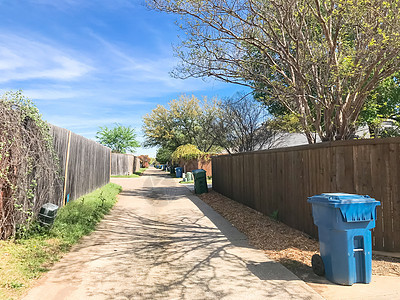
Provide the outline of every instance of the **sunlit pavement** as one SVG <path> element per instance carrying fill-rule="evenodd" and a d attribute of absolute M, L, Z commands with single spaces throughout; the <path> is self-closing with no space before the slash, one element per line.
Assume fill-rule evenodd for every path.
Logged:
<path fill-rule="evenodd" d="M 148 169 L 142 177 L 130 179 L 116 178 L 111 181 L 123 186 L 123 190 L 114 209 L 90 236 L 86 237 L 76 246 L 39 281 L 37 286 L 30 290 L 25 299 L 83 299 L 87 298 L 104 299 L 271 299 L 322 299 L 316 292 L 281 265 L 267 258 L 262 251 L 256 250 L 249 246 L 245 237 L 187 189 L 162 171 L 155 169 Z"/>

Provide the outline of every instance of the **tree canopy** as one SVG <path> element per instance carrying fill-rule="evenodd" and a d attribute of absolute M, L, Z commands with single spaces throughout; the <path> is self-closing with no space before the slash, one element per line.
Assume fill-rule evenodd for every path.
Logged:
<path fill-rule="evenodd" d="M 400 135 L 399 126 L 400 128 L 400 72 L 397 72 L 396 74 L 388 78 L 380 84 L 376 90 L 374 90 L 368 98 L 366 104 L 363 109 L 360 116 L 359 122 L 368 124 L 371 135 L 375 137 L 396 136 Z M 383 128 L 382 123 L 386 121 L 391 121 L 394 126 Z"/>
<path fill-rule="evenodd" d="M 224 149 L 229 153 L 252 151 L 268 148 L 272 145 L 276 131 L 271 125 L 277 122 L 268 120 L 268 112 L 265 106 L 254 100 L 251 95 L 244 95 L 239 93 L 222 101 L 214 100 L 210 102 L 205 99 L 201 101 L 194 97 L 181 96 L 180 99 L 171 101 L 168 108 L 159 105 L 149 114 L 144 117 L 143 130 L 146 136 L 146 146 L 161 146 L 157 157 L 158 161 L 169 161 L 168 157 L 179 147 L 183 145 L 194 147 L 202 152 L 214 152 Z"/>
<path fill-rule="evenodd" d="M 157 162 L 161 163 L 162 164 L 166 164 L 166 163 L 171 161 L 171 156 L 173 152 L 174 151 L 168 148 L 162 147 L 160 148 L 159 148 L 156 154 L 156 158 Z"/>
<path fill-rule="evenodd" d="M 192 144 L 202 151 L 207 152 L 211 150 L 216 144 L 214 139 L 208 135 L 210 123 L 214 116 L 214 114 L 217 109 L 217 101 L 209 101 L 205 98 L 200 100 L 193 96 L 182 95 L 179 99 L 175 99 L 169 102 L 167 107 L 159 105 L 143 118 L 143 131 L 146 137 L 145 146 L 159 146 L 173 150 L 182 145 L 188 144 Z"/>
<path fill-rule="evenodd" d="M 239 93 L 219 103 L 219 108 L 212 123 L 209 134 L 215 139 L 217 144 L 229 153 L 254 151 L 269 148 L 274 144 L 275 130 L 271 127 L 268 112 L 265 106 L 256 101 L 249 95 L 244 95 Z"/>
<path fill-rule="evenodd" d="M 116 123 L 113 128 L 109 128 L 106 126 L 100 127 L 96 134 L 96 138 L 99 143 L 112 149 L 113 152 L 118 153 L 125 153 L 128 151 L 134 152 L 135 148 L 140 147 L 139 143 L 136 139 L 136 134 L 134 128 L 123 126 Z"/>
<path fill-rule="evenodd" d="M 157 10 L 181 15 L 179 27 L 186 33 L 182 43 L 176 47 L 176 53 L 181 59 L 181 64 L 172 72 L 178 78 L 197 77 L 214 77 L 224 81 L 248 86 L 265 94 L 266 98 L 279 101 L 288 111 L 298 116 L 302 128 L 311 144 L 316 141 L 314 131 L 318 134 L 323 141 L 347 139 L 353 135 L 356 122 L 370 92 L 376 88 L 379 83 L 400 69 L 400 8 L 399 1 L 371 0 L 354 1 L 350 0 L 242 0 L 236 1 L 222 0 L 148 0 L 149 6 Z"/>

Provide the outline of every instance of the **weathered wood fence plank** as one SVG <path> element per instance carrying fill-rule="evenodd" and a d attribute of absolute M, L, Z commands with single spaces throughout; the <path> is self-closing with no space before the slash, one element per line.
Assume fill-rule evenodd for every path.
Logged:
<path fill-rule="evenodd" d="M 135 172 L 139 171 L 140 165 L 138 157 L 135 156 L 131 154 L 126 154 L 112 153 L 111 156 L 111 175 L 130 175 L 134 173 Z"/>
<path fill-rule="evenodd" d="M 66 129 L 51 125 L 51 133 L 53 137 L 53 142 L 55 150 L 59 158 L 61 174 L 64 178 L 65 191 L 61 188 L 57 193 L 60 200 L 58 204 L 62 205 L 68 199 L 72 201 L 105 185 L 110 182 L 110 149 L 91 140 L 71 132 Z"/>
<path fill-rule="evenodd" d="M 375 250 L 400 252 L 400 138 L 390 138 L 387 139 L 342 141 L 238 154 L 212 157 L 213 173 L 213 188 L 218 192 L 232 199 L 255 209 L 267 215 L 271 215 L 274 211 L 278 210 L 280 220 L 290 226 L 303 231 L 312 236 L 317 237 L 317 227 L 313 224 L 311 206 L 307 202 L 307 197 L 326 192 L 343 192 L 361 194 L 367 194 L 381 202 L 381 206 L 377 208 L 377 219 L 376 227 L 373 232 L 373 246 Z"/>

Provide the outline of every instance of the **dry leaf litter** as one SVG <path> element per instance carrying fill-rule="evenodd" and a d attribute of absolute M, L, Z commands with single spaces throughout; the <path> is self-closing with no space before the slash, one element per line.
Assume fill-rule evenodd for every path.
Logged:
<path fill-rule="evenodd" d="M 302 279 L 307 281 L 310 280 L 318 280 L 318 276 L 313 273 L 311 266 L 311 259 L 312 255 L 319 252 L 319 243 L 304 233 L 290 227 L 248 207 L 232 200 L 210 189 L 209 193 L 199 195 L 200 198 L 228 221 L 241 232 L 247 236 L 250 244 L 259 249 L 264 250 L 268 257 L 281 263 Z M 372 275 L 396 276 L 400 276 L 400 259 L 382 256 L 373 255 L 372 270 Z"/>

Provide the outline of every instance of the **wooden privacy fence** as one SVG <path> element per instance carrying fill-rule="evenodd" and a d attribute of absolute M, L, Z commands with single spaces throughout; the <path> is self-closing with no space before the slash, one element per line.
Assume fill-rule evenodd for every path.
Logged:
<path fill-rule="evenodd" d="M 60 160 L 61 174 L 64 178 L 64 183 L 59 196 L 60 201 L 59 206 L 68 200 L 71 201 L 77 198 L 105 185 L 110 182 L 111 149 L 101 145 L 92 140 L 85 138 L 66 129 L 51 125 L 51 129 L 55 150 Z"/>
<path fill-rule="evenodd" d="M 180 159 L 178 166 L 183 167 L 183 172 L 190 172 L 197 169 L 202 169 L 206 171 L 206 175 L 208 176 L 212 176 L 212 163 L 210 157 L 206 157 L 208 158 L 191 159 L 191 160 Z"/>
<path fill-rule="evenodd" d="M 111 175 L 130 175 L 134 173 L 139 171 L 140 167 L 140 161 L 138 157 L 130 154 L 124 154 L 112 153 L 111 156 Z"/>
<path fill-rule="evenodd" d="M 238 154 L 212 157 L 213 181 L 213 190 L 268 215 L 278 210 L 279 220 L 292 227 L 301 230 L 314 237 L 318 235 L 317 228 L 313 223 L 311 205 L 307 203 L 307 198 L 317 194 L 331 192 L 342 192 L 369 195 L 382 203 L 377 209 L 377 218 L 376 227 L 373 231 L 373 250 L 400 252 L 400 138 L 383 139 L 342 141 Z"/>
<path fill-rule="evenodd" d="M 27 194 L 16 195 L 15 197 L 22 197 L 24 201 L 16 202 L 16 199 L 10 197 L 10 184 L 0 180 L 0 239 L 9 237 L 15 231 L 16 225 L 21 224 L 26 221 L 28 215 L 22 210 L 11 207 L 17 203 L 25 210 L 27 206 L 35 214 L 39 213 L 40 208 L 43 203 L 50 202 L 61 206 L 65 204 L 67 200 L 72 201 L 110 182 L 111 160 L 111 149 L 103 146 L 93 141 L 73 133 L 66 129 L 49 124 L 54 146 L 55 153 L 58 157 L 59 168 L 60 172 L 59 177 L 50 172 L 56 172 L 53 159 L 49 153 L 43 154 L 33 155 L 29 157 L 33 162 L 33 169 L 30 176 L 37 181 L 37 187 L 34 191 L 33 202 L 27 198 Z M 35 166 L 36 160 L 52 161 L 42 169 Z M 24 165 L 24 160 L 19 166 L 23 171 L 17 176 L 29 176 L 25 171 L 28 167 Z M 50 157 L 42 157 L 47 154 Z"/>

